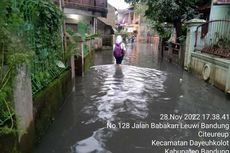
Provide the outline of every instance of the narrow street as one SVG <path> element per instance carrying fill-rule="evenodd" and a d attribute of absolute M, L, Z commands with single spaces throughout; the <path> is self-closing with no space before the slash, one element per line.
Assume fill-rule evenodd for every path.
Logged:
<path fill-rule="evenodd" d="M 57 115 L 47 134 L 41 140 L 41 142 L 34 151 L 36 153 L 160 153 L 165 152 L 165 148 L 173 149 L 201 149 L 195 145 L 188 148 L 188 146 L 171 147 L 153 146 L 153 140 L 159 141 L 178 140 L 182 141 L 197 140 L 207 140 L 212 139 L 219 140 L 226 140 L 229 138 L 217 138 L 199 137 L 197 134 L 198 129 L 182 128 L 153 129 L 145 127 L 139 128 L 130 128 L 135 123 L 146 123 L 145 125 L 153 123 L 168 123 L 172 124 L 181 123 L 197 123 L 201 122 L 208 123 L 226 123 L 226 120 L 189 120 L 179 119 L 165 120 L 161 118 L 161 114 L 176 114 L 180 115 L 189 114 L 225 114 L 229 113 L 230 104 L 229 99 L 223 92 L 188 72 L 184 71 L 181 67 L 163 60 L 159 58 L 158 45 L 157 40 L 152 44 L 144 44 L 140 43 L 128 44 L 125 58 L 122 65 L 119 67 L 115 65 L 111 50 L 97 51 L 94 58 L 94 65 L 86 73 L 84 77 L 77 77 L 75 84 L 76 91 L 70 95 L 62 109 Z M 223 132 L 227 130 L 222 128 L 220 129 L 209 129 L 208 131 Z M 218 148 L 215 146 L 210 146 L 205 149 L 213 149 Z M 228 146 L 222 146 L 217 149 L 228 149 Z M 117 128 L 109 127 L 114 124 Z"/>

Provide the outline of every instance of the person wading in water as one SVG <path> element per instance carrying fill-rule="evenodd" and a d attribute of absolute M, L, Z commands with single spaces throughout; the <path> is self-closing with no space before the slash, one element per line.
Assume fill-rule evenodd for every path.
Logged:
<path fill-rule="evenodd" d="M 116 38 L 116 42 L 113 46 L 113 54 L 116 60 L 116 64 L 121 64 L 124 56 L 125 55 L 125 51 L 126 51 L 125 45 L 122 40 L 122 38 L 119 34 Z"/>

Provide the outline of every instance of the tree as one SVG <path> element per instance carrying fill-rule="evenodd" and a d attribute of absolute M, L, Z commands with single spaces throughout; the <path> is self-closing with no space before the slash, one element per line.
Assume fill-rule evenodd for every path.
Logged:
<path fill-rule="evenodd" d="M 198 15 L 196 4 L 199 0 L 125 0 L 126 2 L 131 3 L 134 5 L 141 3 L 145 3 L 148 7 L 146 11 L 145 12 L 145 16 L 152 21 L 154 21 L 160 30 L 159 26 L 162 23 L 166 22 L 171 23 L 173 24 L 176 31 L 177 38 L 177 42 L 179 42 L 179 37 L 181 36 L 182 32 L 182 21 L 190 19 Z"/>

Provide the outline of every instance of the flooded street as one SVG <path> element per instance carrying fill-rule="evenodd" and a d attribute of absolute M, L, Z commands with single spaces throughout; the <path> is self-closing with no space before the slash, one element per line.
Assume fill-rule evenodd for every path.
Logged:
<path fill-rule="evenodd" d="M 172 149 L 202 149 L 197 146 L 179 146 L 175 147 L 171 146 L 167 147 L 155 145 L 154 141 L 160 141 L 221 140 L 229 140 L 229 138 L 218 137 L 210 138 L 199 136 L 197 134 L 199 130 L 203 131 L 202 127 L 196 128 L 157 128 L 157 126 L 164 125 L 176 125 L 188 123 L 196 125 L 200 123 L 219 123 L 224 125 L 230 121 L 222 119 L 214 120 L 204 120 L 203 114 L 225 114 L 229 113 L 230 101 L 228 97 L 221 91 L 183 70 L 178 66 L 160 59 L 158 49 L 157 43 L 151 44 L 128 44 L 128 49 L 124 60 L 122 66 L 116 66 L 111 50 L 99 51 L 95 53 L 95 59 L 94 64 L 83 77 L 77 77 L 75 84 L 76 91 L 71 94 L 60 112 L 39 145 L 35 150 L 35 153 L 158 153 L 165 152 L 165 148 Z M 166 119 L 165 114 L 175 114 L 179 115 L 190 114 L 199 114 L 201 119 L 185 119 Z M 225 132 L 229 133 L 229 128 L 223 127 L 218 129 L 214 128 L 207 129 L 211 132 Z M 208 146 L 202 148 L 211 149 L 216 149 L 216 146 Z M 228 149 L 229 146 L 222 146 L 217 149 Z"/>

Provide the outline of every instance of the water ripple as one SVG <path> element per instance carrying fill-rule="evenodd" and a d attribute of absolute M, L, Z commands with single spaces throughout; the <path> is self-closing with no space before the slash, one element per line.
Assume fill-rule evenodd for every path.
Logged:
<path fill-rule="evenodd" d="M 163 84 L 167 77 L 166 73 L 153 69 L 130 66 L 124 65 L 120 66 L 112 65 L 102 65 L 100 66 L 95 66 L 91 68 L 95 76 L 94 81 L 98 82 L 100 83 L 96 83 L 96 86 L 92 85 L 93 90 L 94 88 L 98 92 L 90 96 L 90 100 L 91 102 L 82 109 L 82 113 L 90 114 L 94 116 L 94 120 L 113 121 L 120 120 L 124 119 L 120 117 L 120 113 L 124 113 L 129 116 L 132 116 L 134 120 L 138 120 L 145 119 L 149 113 L 148 104 L 154 102 L 154 98 L 158 97 L 159 93 L 165 92 L 164 86 Z M 90 122 L 94 122 L 91 118 Z M 100 86 L 97 85 L 100 84 Z"/>

